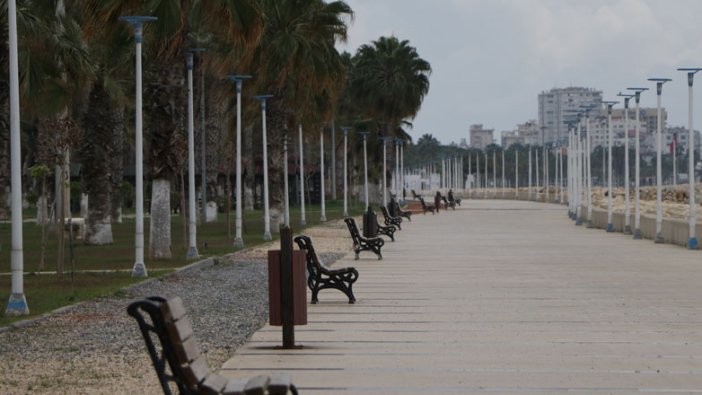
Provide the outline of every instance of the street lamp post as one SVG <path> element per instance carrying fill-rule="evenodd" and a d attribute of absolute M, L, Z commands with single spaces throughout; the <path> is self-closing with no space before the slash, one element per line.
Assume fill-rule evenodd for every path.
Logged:
<path fill-rule="evenodd" d="M 487 148 L 486 146 L 485 159 L 485 163 L 484 161 L 485 166 L 484 173 L 485 184 L 484 193 L 484 199 L 488 199 L 488 187 L 489 183 L 488 178 L 488 155 Z"/>
<path fill-rule="evenodd" d="M 515 147 L 515 199 L 519 200 L 519 151 L 518 147 L 519 146 Z"/>
<path fill-rule="evenodd" d="M 688 80 L 688 168 L 688 178 L 689 222 L 689 237 L 687 245 L 688 249 L 698 249 L 698 242 L 696 236 L 696 217 L 695 174 L 694 151 L 693 112 L 693 87 L 694 75 L 698 72 L 702 70 L 702 68 L 680 68 L 679 71 L 687 72 Z"/>
<path fill-rule="evenodd" d="M 387 140 L 393 141 L 393 137 L 387 136 L 381 136 L 380 138 L 383 143 L 383 178 L 383 205 L 386 206 L 387 204 Z"/>
<path fill-rule="evenodd" d="M 662 234 L 662 163 L 662 121 L 661 100 L 663 84 L 672 80 L 667 78 L 649 78 L 648 81 L 656 82 L 657 96 L 657 132 L 656 136 L 657 140 L 657 150 L 656 157 L 657 161 L 656 166 L 656 228 L 655 243 L 663 243 L 664 241 Z"/>
<path fill-rule="evenodd" d="M 502 188 L 502 198 L 505 198 L 505 170 L 505 151 L 503 147 L 501 154 L 501 176 L 502 182 L 501 180 Z"/>
<path fill-rule="evenodd" d="M 9 34 L 8 44 L 9 50 L 10 104 L 11 165 L 11 226 L 12 230 L 11 239 L 11 292 L 5 312 L 6 316 L 14 316 L 29 315 L 29 310 L 23 288 L 24 261 L 23 257 L 22 206 L 21 153 L 20 115 L 19 96 L 18 47 L 17 41 L 16 0 L 8 0 L 8 12 Z"/>
<path fill-rule="evenodd" d="M 136 46 L 135 105 L 135 206 L 135 219 L 135 263 L 132 272 L 132 277 L 146 277 L 148 275 L 144 261 L 144 223 L 143 192 L 143 151 L 142 108 L 142 63 L 141 48 L 143 37 L 143 25 L 148 22 L 157 21 L 157 17 L 147 16 L 126 16 L 119 19 L 131 24 L 134 29 Z"/>
<path fill-rule="evenodd" d="M 299 128 L 299 164 L 300 182 L 301 216 L 301 225 L 306 225 L 305 201 L 304 184 L 304 175 L 305 177 L 304 168 L 304 154 L 303 133 L 302 126 L 300 123 Z"/>
<path fill-rule="evenodd" d="M 395 142 L 395 174 L 394 178 L 395 194 L 399 196 L 400 180 L 399 156 L 400 146 L 400 139 L 396 137 Z"/>
<path fill-rule="evenodd" d="M 284 226 L 290 228 L 289 192 L 288 167 L 288 131 L 286 126 L 284 131 L 283 140 L 283 176 L 284 192 L 283 190 L 284 198 Z"/>
<path fill-rule="evenodd" d="M 201 223 L 207 222 L 207 196 L 206 145 L 206 126 L 205 103 L 205 70 L 203 57 L 201 54 L 200 59 L 201 76 L 200 83 L 200 111 L 201 117 L 200 121 L 201 135 L 201 203 Z M 191 48 L 189 52 L 204 52 L 206 48 Z"/>
<path fill-rule="evenodd" d="M 612 141 L 613 137 L 612 118 L 612 107 L 619 102 L 613 101 L 602 101 L 607 106 L 608 114 L 608 161 L 607 166 L 608 200 L 608 206 L 607 225 L 606 232 L 613 232 L 614 230 L 612 219 L 612 197 L 613 193 L 612 186 Z"/>
<path fill-rule="evenodd" d="M 626 88 L 629 90 L 633 91 L 636 103 L 635 136 L 635 188 L 634 195 L 635 205 L 634 224 L 633 239 L 642 239 L 642 236 L 640 228 L 640 94 L 649 88 Z"/>
<path fill-rule="evenodd" d="M 241 168 L 241 97 L 243 81 L 252 77 L 248 75 L 231 75 L 227 77 L 236 83 L 237 103 L 237 114 L 236 137 L 236 190 L 235 194 L 236 204 L 235 233 L 234 248 L 244 248 L 244 242 L 242 236 L 242 184 L 241 179 L 242 175 Z"/>
<path fill-rule="evenodd" d="M 587 215 L 588 222 L 587 223 L 587 228 L 593 228 L 594 224 L 592 221 L 592 176 L 591 172 L 592 168 L 591 163 L 591 146 L 590 123 L 590 109 L 588 109 L 585 114 L 586 128 L 586 142 L 585 146 L 586 152 L 586 175 L 587 197 L 588 210 Z"/>
<path fill-rule="evenodd" d="M 528 154 L 528 199 L 532 201 L 532 149 L 533 148 L 529 147 Z"/>
<path fill-rule="evenodd" d="M 367 211 L 369 207 L 368 179 L 367 155 L 367 140 L 368 132 L 359 132 L 359 135 L 361 135 L 363 143 L 364 167 L 364 185 L 365 207 L 365 211 Z"/>
<path fill-rule="evenodd" d="M 405 197 L 405 184 L 404 151 L 404 147 L 405 143 L 404 139 L 400 139 L 400 165 L 401 173 L 400 178 L 401 184 L 400 191 L 402 198 L 403 201 Z"/>
<path fill-rule="evenodd" d="M 321 209 L 320 222 L 326 222 L 326 215 L 325 192 L 325 184 L 324 153 L 324 128 L 323 125 L 320 129 L 320 187 Z"/>
<path fill-rule="evenodd" d="M 624 98 L 624 127 L 625 131 L 624 140 L 624 151 L 625 173 L 624 177 L 625 181 L 624 183 L 625 195 L 625 208 L 624 217 L 625 221 L 624 226 L 623 233 L 628 235 L 632 234 L 630 223 L 630 195 L 629 186 L 630 182 L 629 167 L 629 143 L 628 145 L 629 137 L 629 101 L 635 95 L 631 94 L 624 94 L 620 92 L 617 96 Z"/>
<path fill-rule="evenodd" d="M 344 196 L 343 211 L 343 216 L 348 218 L 348 186 L 347 182 L 348 178 L 347 171 L 347 165 L 348 143 L 347 144 L 348 136 L 348 131 L 351 129 L 348 127 L 341 127 L 344 137 L 344 151 L 343 174 L 343 192 Z"/>
<path fill-rule="evenodd" d="M 267 241 L 272 240 L 270 229 L 269 202 L 268 174 L 267 151 L 267 127 L 266 120 L 267 100 L 274 95 L 258 95 L 253 97 L 261 102 L 262 114 L 262 135 L 263 157 L 263 174 L 264 178 L 263 187 L 264 221 L 264 232 L 263 239 Z"/>
<path fill-rule="evenodd" d="M 194 117 L 193 80 L 193 60 L 194 52 L 203 50 L 199 48 L 190 49 L 186 54 L 187 77 L 188 89 L 188 198 L 189 202 L 188 211 L 189 233 L 189 245 L 185 259 L 196 259 L 199 255 L 197 248 L 197 242 L 196 235 L 197 229 L 195 193 L 195 162 Z"/>
<path fill-rule="evenodd" d="M 576 128 L 574 143 L 574 164 L 575 162 L 574 171 L 574 199 L 575 207 L 574 211 L 575 215 L 575 225 L 579 226 L 582 225 L 582 182 L 582 164 L 583 160 L 582 151 L 581 126 L 580 120 L 578 120 Z"/>

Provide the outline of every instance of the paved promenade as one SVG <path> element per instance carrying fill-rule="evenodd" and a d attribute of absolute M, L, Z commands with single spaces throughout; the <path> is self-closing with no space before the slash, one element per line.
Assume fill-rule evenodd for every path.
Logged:
<path fill-rule="evenodd" d="M 281 328 L 265 326 L 220 370 L 225 376 L 248 376 L 279 370 L 289 372 L 303 394 L 376 394 L 563 393 L 567 392 L 617 394 L 640 393 L 702 393 L 702 252 L 681 248 L 575 226 L 567 217 L 565 207 L 529 202 L 501 201 L 468 201 L 454 212 L 414 217 L 383 250 L 385 260 L 377 261 L 372 253 L 362 253 L 359 262 L 350 254 L 334 266 L 355 266 L 361 274 L 355 289 L 358 304 L 348 305 L 338 290 L 321 291 L 319 304 L 308 306 L 309 325 L 296 328 L 296 341 L 305 347 L 294 351 L 275 350 L 281 343 Z"/>

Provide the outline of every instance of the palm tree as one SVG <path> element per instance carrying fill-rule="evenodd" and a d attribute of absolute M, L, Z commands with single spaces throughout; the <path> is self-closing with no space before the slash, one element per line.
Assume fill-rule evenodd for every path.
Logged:
<path fill-rule="evenodd" d="M 370 44 L 361 46 L 354 57 L 352 71 L 350 78 L 350 89 L 352 97 L 366 115 L 377 118 L 385 124 L 386 132 L 390 135 L 396 135 L 402 121 L 408 118 L 414 118 L 420 109 L 424 96 L 428 93 L 429 85 L 428 77 L 431 72 L 430 64 L 419 56 L 415 48 L 409 45 L 407 40 L 400 40 L 395 37 L 382 37 Z"/>
<path fill-rule="evenodd" d="M 351 8 L 344 1 L 304 0 L 259 0 L 264 17 L 264 29 L 261 40 L 252 57 L 249 69 L 254 75 L 256 93 L 273 94 L 273 98 L 268 101 L 267 117 L 268 121 L 270 166 L 269 171 L 271 190 L 270 199 L 273 230 L 276 230 L 281 218 L 283 195 L 282 148 L 286 130 L 303 121 L 309 126 L 306 130 L 317 130 L 332 118 L 334 104 L 344 84 L 346 69 L 335 46 L 335 42 L 347 40 L 347 24 L 353 14 Z"/>
<path fill-rule="evenodd" d="M 170 187 L 177 165 L 179 134 L 183 133 L 185 106 L 185 50 L 198 44 L 193 40 L 199 29 L 206 31 L 229 45 L 228 61 L 238 56 L 246 57 L 250 47 L 255 45 L 262 29 L 261 16 L 255 0 L 242 0 L 238 1 L 220 0 L 205 2 L 177 0 L 155 0 L 144 3 L 137 0 L 111 0 L 103 1 L 93 0 L 88 2 L 93 10 L 94 18 L 106 25 L 119 25 L 117 17 L 137 13 L 157 16 L 159 21 L 148 26 L 148 37 L 145 53 L 149 54 L 145 72 L 145 128 L 148 138 L 147 146 L 152 187 L 149 253 L 152 258 L 171 258 Z"/>

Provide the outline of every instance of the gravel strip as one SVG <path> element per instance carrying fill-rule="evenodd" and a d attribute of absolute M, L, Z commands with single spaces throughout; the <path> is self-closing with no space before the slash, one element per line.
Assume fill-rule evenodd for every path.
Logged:
<path fill-rule="evenodd" d="M 70 392 L 80 394 L 160 394 L 161 390 L 135 321 L 126 314 L 126 307 L 133 299 L 156 295 L 168 297 L 179 296 L 183 299 L 201 348 L 213 370 L 220 366 L 256 331 L 264 325 L 268 314 L 267 269 L 265 255 L 269 249 L 278 249 L 278 244 L 268 244 L 223 257 L 214 264 L 196 265 L 156 280 L 148 281 L 126 289 L 123 295 L 82 303 L 30 322 L 17 328 L 0 333 L 0 394 L 57 394 Z M 311 237 L 322 260 L 329 264 L 341 258 L 351 250 L 351 243 L 344 222 L 333 221 L 321 226 L 309 229 L 304 233 Z"/>

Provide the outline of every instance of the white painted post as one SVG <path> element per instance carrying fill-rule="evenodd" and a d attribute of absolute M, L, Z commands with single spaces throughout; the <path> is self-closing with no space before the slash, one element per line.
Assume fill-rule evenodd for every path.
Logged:
<path fill-rule="evenodd" d="M 662 111 L 661 104 L 662 88 L 664 83 L 670 81 L 670 79 L 654 78 L 648 80 L 656 82 L 657 92 L 657 132 L 656 136 L 657 140 L 657 146 L 656 159 L 657 161 L 656 168 L 656 228 L 655 243 L 663 243 L 664 241 L 662 234 L 662 163 Z"/>
<path fill-rule="evenodd" d="M 270 229 L 269 200 L 268 175 L 267 150 L 267 125 L 266 121 L 267 99 L 272 97 L 272 95 L 259 95 L 254 97 L 261 102 L 262 120 L 262 135 L 263 157 L 263 174 L 264 178 L 263 187 L 264 222 L 264 232 L 263 239 L 267 241 L 272 240 Z"/>
<path fill-rule="evenodd" d="M 640 147 L 640 96 L 642 92 L 648 90 L 648 88 L 628 88 L 628 90 L 634 91 L 636 106 L 635 144 L 635 189 L 634 194 L 635 206 L 633 239 L 642 239 L 640 227 Z"/>
<path fill-rule="evenodd" d="M 8 0 L 8 13 L 9 35 L 8 43 L 9 51 L 10 105 L 11 170 L 11 293 L 5 313 L 8 316 L 14 316 L 29 315 L 29 310 L 23 288 L 23 275 L 24 271 L 23 250 L 22 207 L 21 148 L 19 90 L 18 55 L 17 25 L 16 18 L 16 0 Z"/>
<path fill-rule="evenodd" d="M 343 174 L 344 179 L 343 182 L 344 199 L 343 208 L 343 216 L 348 218 L 348 188 L 347 179 L 348 181 L 347 166 L 348 145 L 347 141 L 348 139 L 348 135 L 349 127 L 341 127 L 344 135 L 344 151 Z"/>
<path fill-rule="evenodd" d="M 696 206 L 695 185 L 696 179 L 695 174 L 694 151 L 694 144 L 693 113 L 693 87 L 694 75 L 702 69 L 702 68 L 680 68 L 679 71 L 687 72 L 688 82 L 688 178 L 689 222 L 689 237 L 687 245 L 687 249 L 698 249 L 698 242 L 696 236 Z"/>
<path fill-rule="evenodd" d="M 242 185 L 241 178 L 242 178 L 241 165 L 241 97 L 243 82 L 246 78 L 250 80 L 251 76 L 245 75 L 230 75 L 229 79 L 236 82 L 237 102 L 237 114 L 236 137 L 236 185 L 235 198 L 236 202 L 235 229 L 235 239 L 233 245 L 236 248 L 244 248 L 244 242 L 242 236 Z"/>
<path fill-rule="evenodd" d="M 533 148 L 529 147 L 528 154 L 528 199 L 532 201 L 532 149 Z"/>
<path fill-rule="evenodd" d="M 387 149 L 386 144 L 388 139 L 392 137 L 381 137 L 383 144 L 383 178 L 382 176 L 383 182 L 383 206 L 387 206 Z"/>
<path fill-rule="evenodd" d="M 142 108 L 142 61 L 141 50 L 143 38 L 143 23 L 157 20 L 157 17 L 143 16 L 126 16 L 119 19 L 131 24 L 134 29 L 136 48 L 135 98 L 135 207 L 135 262 L 132 272 L 132 277 L 147 277 L 148 275 L 144 261 L 144 234 L 143 183 L 143 145 Z"/>
<path fill-rule="evenodd" d="M 608 152 L 607 157 L 607 197 L 608 195 L 607 204 L 608 209 L 607 220 L 607 225 L 606 232 L 614 232 L 612 220 L 612 198 L 613 194 L 612 181 L 612 150 L 613 136 L 612 119 L 611 114 L 613 105 L 617 103 L 613 101 L 604 101 L 603 104 L 607 105 L 608 115 L 608 139 L 607 148 Z"/>
<path fill-rule="evenodd" d="M 300 190 L 301 212 L 301 225 L 306 225 L 305 198 L 304 177 L 305 179 L 304 162 L 304 154 L 303 131 L 301 123 L 299 126 L 299 156 Z M 345 160 L 344 164 L 346 164 L 346 150 L 345 153 Z M 346 199 L 345 202 L 345 213 L 346 211 Z"/>
<path fill-rule="evenodd" d="M 324 156 L 324 128 L 323 125 L 320 129 L 320 187 L 321 209 L 320 222 L 326 222 L 326 216 L 325 193 L 325 179 Z"/>
<path fill-rule="evenodd" d="M 363 141 L 364 166 L 364 179 L 365 201 L 365 209 L 367 212 L 369 205 L 368 181 L 367 157 L 367 138 L 368 132 L 361 132 L 359 133 L 362 137 Z"/>
<path fill-rule="evenodd" d="M 193 52 L 189 51 L 186 56 L 188 94 L 188 187 L 188 198 L 189 204 L 188 212 L 189 234 L 189 245 L 185 259 L 195 259 L 199 257 L 196 239 L 196 214 L 195 191 L 195 160 L 194 137 L 194 120 L 193 75 Z"/>

